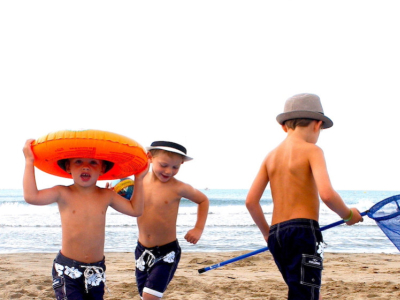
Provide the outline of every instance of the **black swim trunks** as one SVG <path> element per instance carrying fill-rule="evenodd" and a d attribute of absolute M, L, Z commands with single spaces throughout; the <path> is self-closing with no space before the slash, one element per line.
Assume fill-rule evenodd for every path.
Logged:
<path fill-rule="evenodd" d="M 155 296 L 161 298 L 173 276 L 177 268 L 181 255 L 181 249 L 177 240 L 166 245 L 147 248 L 138 242 L 135 252 L 136 266 L 136 280 L 139 293 L 142 298 L 143 291 L 144 292 Z"/>
<path fill-rule="evenodd" d="M 323 241 L 322 235 L 317 221 L 308 219 L 294 219 L 271 226 L 268 241 L 269 249 L 285 281 L 289 288 L 288 297 L 289 300 L 318 300 L 319 298 L 323 266 L 323 250 L 325 245 Z"/>
<path fill-rule="evenodd" d="M 64 256 L 59 252 L 54 261 L 52 270 L 53 280 L 53 287 L 55 294 L 57 300 L 102 300 L 104 295 L 105 279 L 105 272 L 106 268 L 104 258 L 102 261 L 95 263 L 83 263 L 68 258 Z"/>

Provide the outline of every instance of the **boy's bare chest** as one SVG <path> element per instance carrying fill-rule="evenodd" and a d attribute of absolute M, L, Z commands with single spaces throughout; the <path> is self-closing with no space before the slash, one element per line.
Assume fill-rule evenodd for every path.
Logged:
<path fill-rule="evenodd" d="M 179 207 L 180 199 L 175 199 L 158 197 L 156 198 L 146 198 L 144 204 L 144 211 L 142 216 L 138 217 L 137 220 L 140 232 L 146 236 L 146 238 L 153 237 L 157 236 L 157 243 L 160 243 L 160 238 L 162 235 L 164 240 L 167 236 L 169 240 L 172 237 L 165 233 L 169 233 L 175 236 L 175 230 Z M 142 237 L 142 242 L 145 242 Z M 148 246 L 153 243 L 149 243 Z"/>
<path fill-rule="evenodd" d="M 65 216 L 77 218 L 98 219 L 104 219 L 107 211 L 108 205 L 104 199 L 98 198 L 94 198 L 76 197 L 72 199 L 69 199 L 61 204 L 59 204 L 60 214 Z"/>
<path fill-rule="evenodd" d="M 179 203 L 181 197 L 180 196 L 177 191 L 173 188 L 168 187 L 165 183 L 164 185 L 153 187 L 155 186 L 149 186 L 144 188 L 145 201 L 145 205 L 158 206 L 173 205 L 173 204 L 178 202 Z"/>
<path fill-rule="evenodd" d="M 165 197 L 160 196 L 156 197 L 152 197 L 146 198 L 144 203 L 145 209 L 146 210 L 164 211 L 177 209 L 179 207 L 180 199 L 179 197 Z"/>

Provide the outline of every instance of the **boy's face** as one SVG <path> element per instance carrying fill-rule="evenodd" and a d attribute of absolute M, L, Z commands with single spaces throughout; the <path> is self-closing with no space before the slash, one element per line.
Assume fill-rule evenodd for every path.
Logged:
<path fill-rule="evenodd" d="M 96 184 L 98 178 L 104 173 L 106 165 L 104 164 L 102 160 L 87 158 L 72 158 L 67 161 L 66 166 L 66 171 L 72 175 L 74 182 L 84 186 L 88 186 Z"/>
<path fill-rule="evenodd" d="M 150 161 L 152 164 L 152 171 L 158 179 L 162 182 L 167 182 L 178 173 L 180 167 L 183 162 L 183 158 L 178 154 L 168 154 L 164 152 L 158 152 L 155 156 L 149 155 Z"/>

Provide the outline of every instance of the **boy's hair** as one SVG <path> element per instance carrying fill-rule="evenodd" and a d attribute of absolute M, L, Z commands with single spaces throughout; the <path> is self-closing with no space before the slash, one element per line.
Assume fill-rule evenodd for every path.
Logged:
<path fill-rule="evenodd" d="M 313 119 L 304 118 L 300 118 L 298 119 L 291 119 L 284 122 L 284 124 L 286 127 L 294 130 L 297 127 L 306 127 L 313 121 L 317 121 Z"/>
<path fill-rule="evenodd" d="M 175 156 L 173 155 L 178 155 L 180 157 L 184 160 L 185 157 L 182 155 L 178 153 L 173 152 L 164 150 L 162 149 L 153 149 L 149 150 L 149 151 L 153 157 L 157 156 L 157 154 L 161 153 L 165 153 L 170 157 Z"/>
<path fill-rule="evenodd" d="M 103 160 L 102 161 L 105 166 L 105 170 L 104 173 L 109 172 L 107 171 L 111 170 L 114 165 L 114 163 L 109 161 Z M 62 168 L 65 172 L 66 170 L 66 162 L 70 160 L 68 159 L 62 159 L 58 161 L 57 162 L 57 163 L 61 169 Z"/>

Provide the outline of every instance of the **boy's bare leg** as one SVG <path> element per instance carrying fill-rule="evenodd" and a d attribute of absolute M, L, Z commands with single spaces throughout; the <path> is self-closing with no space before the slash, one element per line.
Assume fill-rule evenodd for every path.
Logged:
<path fill-rule="evenodd" d="M 146 300 L 160 300 L 160 298 L 153 295 L 147 293 L 143 293 L 143 298 L 141 299 Z"/>

